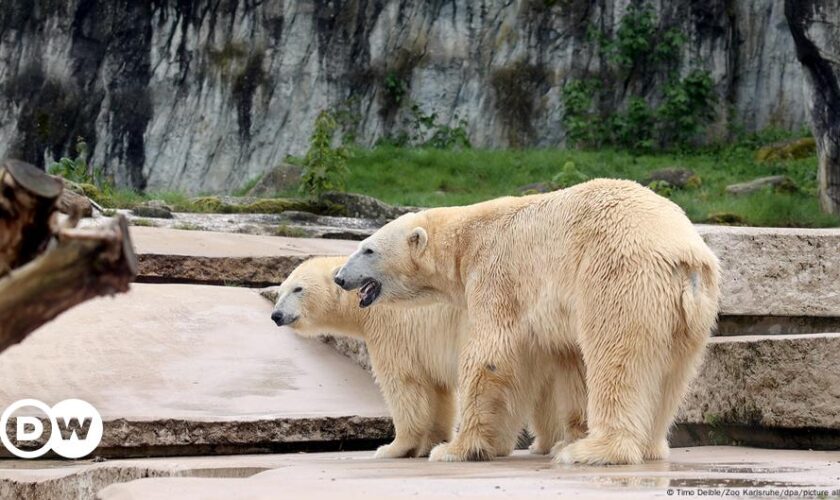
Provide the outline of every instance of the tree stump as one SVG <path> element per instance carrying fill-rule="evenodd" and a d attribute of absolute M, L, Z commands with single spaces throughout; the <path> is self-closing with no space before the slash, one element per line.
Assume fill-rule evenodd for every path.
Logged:
<path fill-rule="evenodd" d="M 80 214 L 60 215 L 58 205 L 69 206 L 60 201 L 64 184 L 27 163 L 8 159 L 0 169 L 0 352 L 20 341 L 37 328 L 71 307 L 96 296 L 125 292 L 137 273 L 137 259 L 132 246 L 126 220 L 121 215 L 105 226 L 87 230 L 75 228 Z"/>

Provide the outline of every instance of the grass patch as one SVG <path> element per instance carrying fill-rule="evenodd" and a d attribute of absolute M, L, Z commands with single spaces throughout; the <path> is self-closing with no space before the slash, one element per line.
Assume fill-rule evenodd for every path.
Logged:
<path fill-rule="evenodd" d="M 680 189 L 658 185 L 656 190 L 681 206 L 692 221 L 779 227 L 840 227 L 840 218 L 820 212 L 817 194 L 817 160 L 815 155 L 761 162 L 756 160 L 756 151 L 767 144 L 804 136 L 777 130 L 769 130 L 759 134 L 743 135 L 737 144 L 704 148 L 700 151 L 636 154 L 624 150 L 530 149 L 489 150 L 471 149 L 408 148 L 384 145 L 370 149 L 354 149 L 348 160 L 347 191 L 370 195 L 392 204 L 433 207 L 469 204 L 501 196 L 521 194 L 521 187 L 531 184 L 567 185 L 585 178 L 623 178 L 645 183 L 653 170 L 671 167 L 689 169 L 699 178 L 690 188 Z M 345 207 L 300 198 L 295 187 L 277 195 L 285 198 L 261 199 L 246 205 L 230 205 L 217 196 L 193 198 L 179 192 L 153 192 L 142 194 L 123 189 L 110 189 L 104 192 L 92 185 L 82 184 L 85 193 L 106 208 L 130 208 L 149 199 L 161 199 L 177 212 L 250 213 L 280 213 L 287 210 L 298 210 L 329 215 L 344 215 Z M 768 190 L 740 196 L 731 195 L 724 190 L 728 185 L 771 175 L 786 175 L 795 181 L 797 191 L 790 193 L 781 193 Z M 299 163 L 300 159 L 289 157 L 289 163 Z M 253 185 L 253 178 L 240 192 Z M 288 231 L 281 227 L 278 232 Z"/>
<path fill-rule="evenodd" d="M 348 191 L 368 194 L 393 204 L 427 206 L 448 206 L 469 204 L 500 196 L 520 194 L 519 187 L 534 183 L 550 181 L 571 161 L 576 170 L 590 178 L 600 177 L 621 178 L 644 182 L 653 170 L 669 167 L 688 168 L 701 178 L 701 186 L 692 189 L 672 190 L 670 198 L 683 207 L 693 222 L 707 222 L 712 214 L 733 214 L 746 225 L 788 227 L 831 227 L 840 225 L 839 218 L 820 212 L 817 196 L 817 157 L 758 164 L 755 160 L 756 138 L 741 144 L 688 153 L 663 153 L 639 155 L 613 150 L 589 151 L 553 149 L 499 150 L 475 150 L 408 149 L 383 146 L 368 150 L 355 150 L 349 161 Z M 795 193 L 774 193 L 767 191 L 741 196 L 730 195 L 724 191 L 727 185 L 776 174 L 789 175 L 800 189 Z"/>

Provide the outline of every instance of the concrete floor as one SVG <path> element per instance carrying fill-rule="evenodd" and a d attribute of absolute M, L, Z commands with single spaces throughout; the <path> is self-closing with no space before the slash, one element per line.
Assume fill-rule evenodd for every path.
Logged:
<path fill-rule="evenodd" d="M 93 404 L 104 418 L 145 419 L 236 420 L 306 416 L 388 416 L 386 407 L 370 375 L 331 348 L 318 341 L 298 337 L 286 328 L 278 328 L 270 319 L 272 305 L 253 290 L 243 288 L 169 284 L 165 285 L 133 284 L 130 292 L 110 298 L 99 298 L 72 309 L 0 355 L 0 409 L 22 398 L 37 398 L 51 405 L 67 398 L 80 398 Z"/>
<path fill-rule="evenodd" d="M 840 452 L 823 452 L 724 447 L 674 448 L 669 462 L 654 462 L 638 466 L 618 466 L 602 467 L 553 465 L 549 458 L 517 452 L 514 456 L 485 463 L 431 463 L 423 459 L 373 460 L 371 452 L 170 458 L 108 461 L 103 463 L 69 465 L 65 462 L 0 462 L 0 492 L 11 493 L 22 491 L 65 494 L 80 497 L 97 490 L 101 499 L 112 500 L 146 499 L 315 498 L 496 498 L 574 497 L 579 498 L 640 498 L 682 496 L 719 496 L 736 491 L 744 497 L 774 492 L 785 498 L 784 491 L 795 492 L 800 497 L 832 496 L 840 493 Z M 139 471 L 146 476 L 182 476 L 144 478 L 100 488 L 110 482 L 130 480 Z M 8 485 L 15 483 L 20 490 L 12 490 Z"/>
<path fill-rule="evenodd" d="M 315 238 L 297 238 L 198 231 L 132 226 L 130 230 L 137 254 L 155 254 L 182 255 L 206 257 L 265 257 L 295 255 L 303 256 L 314 255 L 349 255 L 358 247 L 358 241 L 335 240 Z"/>

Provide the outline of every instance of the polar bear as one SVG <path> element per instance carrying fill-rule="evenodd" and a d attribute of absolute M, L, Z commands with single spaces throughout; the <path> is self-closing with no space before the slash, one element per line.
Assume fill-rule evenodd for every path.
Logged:
<path fill-rule="evenodd" d="M 378 302 L 424 304 L 440 300 L 468 310 L 470 330 L 460 365 L 460 429 L 453 441 L 434 448 L 430 460 L 456 461 L 489 459 L 506 451 L 522 402 L 531 397 L 529 380 L 549 369 L 533 359 L 538 352 L 569 358 L 580 352 L 585 368 L 587 436 L 577 441 L 557 443 L 554 460 L 564 463 L 631 464 L 668 457 L 667 435 L 678 406 L 695 372 L 716 319 L 719 290 L 719 262 L 678 206 L 634 182 L 599 178 L 564 190 L 540 195 L 502 198 L 469 206 L 432 209 L 399 217 L 362 242 L 334 279 L 344 289 L 359 289 L 362 307 Z"/>
<path fill-rule="evenodd" d="M 466 311 L 444 303 L 412 308 L 388 306 L 360 310 L 358 295 L 344 292 L 333 282 L 334 274 L 346 261 L 347 257 L 319 257 L 306 261 L 296 268 L 278 289 L 278 297 L 271 318 L 280 326 L 286 325 L 302 336 L 313 336 L 325 333 L 349 336 L 365 340 L 375 376 L 393 418 L 396 434 L 394 441 L 379 448 L 374 457 L 387 458 L 427 456 L 434 445 L 450 440 L 455 421 L 458 356 L 466 337 Z M 557 392 L 567 387 L 556 385 L 557 375 L 569 370 L 582 370 L 582 366 L 569 363 L 558 367 L 556 372 L 547 371 L 534 381 L 541 386 L 534 394 L 536 399 L 527 404 L 534 411 L 525 413 L 520 425 L 528 418 L 535 440 L 531 447 L 531 453 L 547 454 L 556 440 L 572 440 L 585 434 L 585 415 L 572 412 L 580 409 L 585 398 L 583 386 L 571 387 L 578 392 L 567 394 Z M 568 401 L 579 401 L 574 405 L 564 405 Z M 580 373 L 572 375 L 580 379 Z"/>

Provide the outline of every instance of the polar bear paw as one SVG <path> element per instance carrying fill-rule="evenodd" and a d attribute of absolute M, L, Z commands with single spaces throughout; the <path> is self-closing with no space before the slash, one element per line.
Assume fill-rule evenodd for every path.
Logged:
<path fill-rule="evenodd" d="M 657 442 L 649 444 L 644 451 L 644 459 L 652 461 L 667 460 L 670 454 L 670 448 L 667 440 L 664 439 Z"/>
<path fill-rule="evenodd" d="M 378 448 L 374 455 L 374 459 L 406 458 L 424 456 L 428 455 L 428 447 L 419 444 L 415 445 L 398 443 L 396 441 L 389 444 L 383 445 Z"/>
<path fill-rule="evenodd" d="M 429 455 L 429 460 L 433 462 L 456 462 L 465 461 L 465 459 L 461 458 L 451 450 L 452 446 L 451 443 L 441 443 L 432 449 Z"/>
<path fill-rule="evenodd" d="M 535 438 L 533 442 L 528 449 L 530 454 L 537 455 L 545 455 L 549 454 L 552 450 L 552 444 L 548 443 L 543 440 L 539 438 Z"/>
<path fill-rule="evenodd" d="M 442 443 L 434 447 L 429 454 L 429 460 L 436 462 L 453 462 L 476 461 L 481 461 L 490 460 L 496 454 L 480 448 L 465 447 L 456 442 L 450 443 Z"/>
<path fill-rule="evenodd" d="M 566 446 L 553 458 L 556 463 L 571 464 L 605 465 L 612 464 L 643 464 L 643 454 L 638 445 L 630 439 L 616 436 L 595 437 L 589 436 Z"/>

